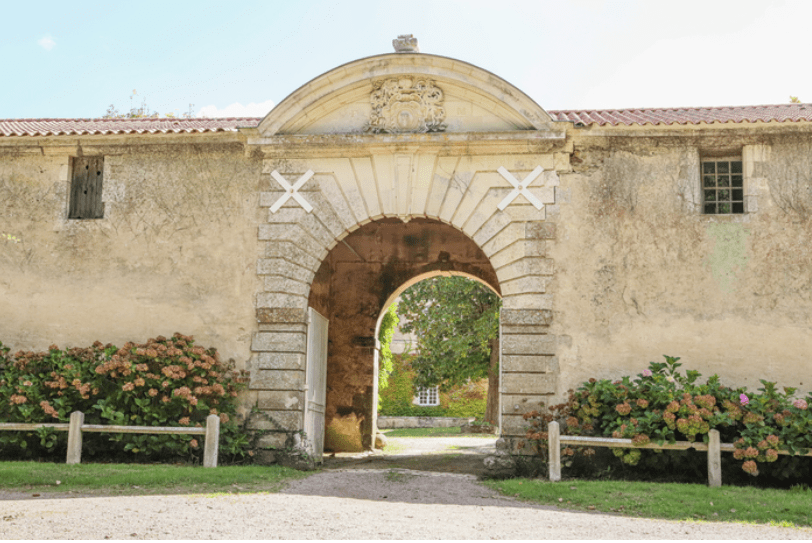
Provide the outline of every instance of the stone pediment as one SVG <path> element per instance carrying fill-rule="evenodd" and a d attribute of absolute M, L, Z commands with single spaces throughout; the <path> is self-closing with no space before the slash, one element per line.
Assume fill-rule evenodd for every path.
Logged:
<path fill-rule="evenodd" d="M 385 55 L 359 60 L 337 68 L 314 79 L 290 95 L 265 117 L 258 127 L 260 134 L 266 137 L 282 135 L 378 134 L 494 132 L 542 130 L 551 124 L 550 116 L 520 90 L 489 72 L 460 61 L 431 55 L 402 53 Z"/>

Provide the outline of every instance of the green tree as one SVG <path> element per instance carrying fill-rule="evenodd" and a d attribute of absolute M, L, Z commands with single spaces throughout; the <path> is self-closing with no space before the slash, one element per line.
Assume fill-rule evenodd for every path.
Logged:
<path fill-rule="evenodd" d="M 438 385 L 444 390 L 467 381 L 488 378 L 488 394 L 485 420 L 496 425 L 498 418 L 499 359 L 498 328 L 499 312 L 501 301 L 497 295 L 480 283 L 463 277 L 452 276 L 427 279 L 412 286 L 403 293 L 398 311 L 405 322 L 400 329 L 416 336 L 417 346 L 416 357 L 411 364 L 416 373 L 414 385 L 421 387 Z"/>

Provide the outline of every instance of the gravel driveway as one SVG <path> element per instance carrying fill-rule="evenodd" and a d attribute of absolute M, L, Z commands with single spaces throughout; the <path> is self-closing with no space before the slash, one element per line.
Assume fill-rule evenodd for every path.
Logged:
<path fill-rule="evenodd" d="M 326 470 L 293 482 L 282 493 L 65 498 L 53 497 L 1 500 L 0 505 L 0 539 L 493 539 L 812 539 L 812 530 L 720 523 L 692 523 L 630 518 L 595 513 L 573 512 L 524 503 L 502 496 L 478 483 L 472 475 L 393 470 Z"/>

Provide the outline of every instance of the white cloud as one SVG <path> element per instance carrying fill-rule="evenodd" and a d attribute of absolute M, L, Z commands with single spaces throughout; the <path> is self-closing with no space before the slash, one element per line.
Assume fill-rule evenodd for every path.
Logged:
<path fill-rule="evenodd" d="M 43 48 L 49 52 L 56 44 L 56 43 L 51 36 L 46 36 L 42 38 L 36 42 Z"/>
<path fill-rule="evenodd" d="M 244 105 L 238 102 L 229 105 L 221 109 L 214 105 L 209 105 L 201 108 L 197 116 L 213 118 L 238 117 L 264 117 L 274 106 L 274 102 L 271 100 L 259 103 L 251 103 Z"/>

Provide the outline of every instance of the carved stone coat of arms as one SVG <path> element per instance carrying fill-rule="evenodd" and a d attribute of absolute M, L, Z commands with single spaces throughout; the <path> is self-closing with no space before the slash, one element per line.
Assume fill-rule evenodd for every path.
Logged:
<path fill-rule="evenodd" d="M 375 83 L 371 95 L 372 112 L 367 130 L 374 133 L 437 132 L 445 130 L 446 126 L 443 122 L 445 118 L 445 110 L 443 106 L 443 91 L 430 80 L 406 78 L 390 79 Z"/>

